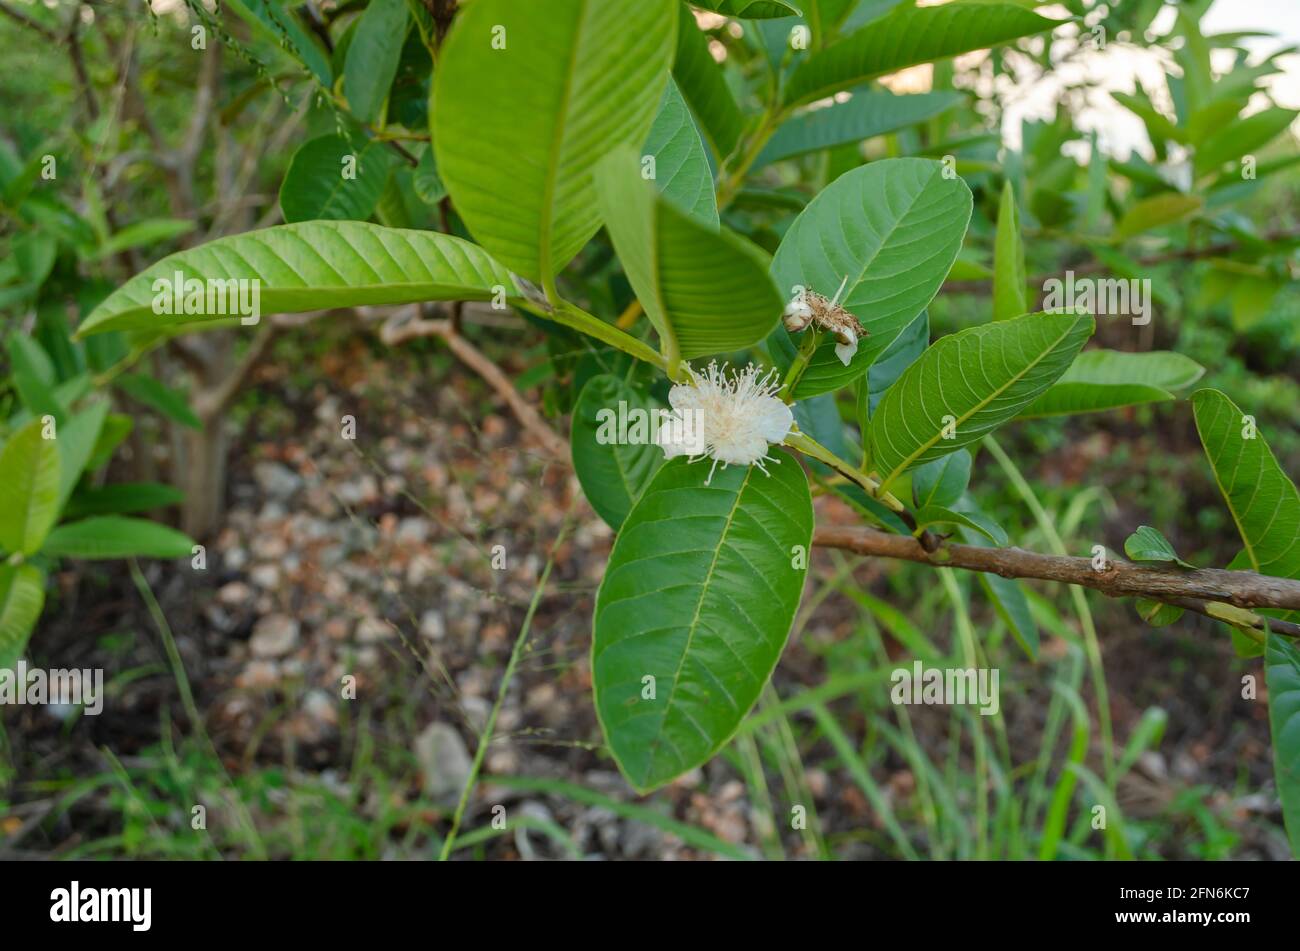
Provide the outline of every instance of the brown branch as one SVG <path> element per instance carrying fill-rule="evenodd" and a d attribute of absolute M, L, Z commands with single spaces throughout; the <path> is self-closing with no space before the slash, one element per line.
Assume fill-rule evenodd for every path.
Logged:
<path fill-rule="evenodd" d="M 558 460 L 568 462 L 569 452 L 567 441 L 553 430 L 527 400 L 522 397 L 509 378 L 498 366 L 457 331 L 451 320 L 418 318 L 402 321 L 400 317 L 386 322 L 381 328 L 380 337 L 384 343 L 391 346 L 419 337 L 435 336 L 441 338 L 458 359 L 481 377 L 506 403 L 521 425 L 539 441 Z"/>
<path fill-rule="evenodd" d="M 0 12 L 26 27 L 36 31 L 49 43 L 57 44 L 61 41 L 54 31 L 6 3 L 0 0 Z"/>
<path fill-rule="evenodd" d="M 78 85 L 82 93 L 89 119 L 93 121 L 99 117 L 100 111 L 85 63 L 84 56 L 79 37 L 81 5 L 79 4 L 73 8 L 69 21 L 66 36 L 69 54 Z"/>
<path fill-rule="evenodd" d="M 262 325 L 238 364 L 214 386 L 197 394 L 194 400 L 194 410 L 205 426 L 215 421 L 228 407 L 249 375 L 266 354 L 279 329 L 273 321 L 265 321 Z"/>
<path fill-rule="evenodd" d="M 1108 560 L 1103 570 L 1094 569 L 1090 558 L 1046 555 L 1017 548 L 989 548 L 951 543 L 943 545 L 937 552 L 927 552 L 915 538 L 864 528 L 822 527 L 815 532 L 813 541 L 816 545 L 843 549 L 860 554 L 901 559 L 934 566 L 948 566 L 1012 577 L 1064 582 L 1090 588 L 1112 597 L 1142 597 L 1187 607 L 1186 601 L 1226 603 L 1241 608 L 1300 609 L 1300 582 L 1241 570 L 1160 568 Z"/>

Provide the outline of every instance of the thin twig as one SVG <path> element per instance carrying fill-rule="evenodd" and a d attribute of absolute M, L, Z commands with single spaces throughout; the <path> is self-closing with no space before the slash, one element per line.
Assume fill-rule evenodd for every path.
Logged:
<path fill-rule="evenodd" d="M 458 359 L 481 377 L 505 402 L 523 427 L 543 444 L 547 451 L 563 462 L 569 458 L 567 442 L 553 430 L 527 400 L 522 397 L 509 378 L 495 363 L 455 330 L 451 320 L 417 318 L 403 322 L 391 320 L 382 325 L 380 336 L 384 343 L 391 346 L 419 337 L 435 336 L 441 338 Z"/>

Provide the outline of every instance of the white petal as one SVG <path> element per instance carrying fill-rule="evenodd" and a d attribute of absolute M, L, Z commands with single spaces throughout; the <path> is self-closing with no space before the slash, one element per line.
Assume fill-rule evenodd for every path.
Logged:
<path fill-rule="evenodd" d="M 758 433 L 769 442 L 778 443 L 784 440 L 793 425 L 793 415 L 789 406 L 779 399 L 768 397 L 762 399 L 755 414 L 754 423 Z"/>
<path fill-rule="evenodd" d="M 837 343 L 834 348 L 836 355 L 840 360 L 844 366 L 848 366 L 851 360 L 856 353 L 857 349 L 857 339 L 856 334 L 849 330 L 844 331 L 846 336 L 850 337 L 852 343 Z"/>
<path fill-rule="evenodd" d="M 715 460 L 734 465 L 750 465 L 766 456 L 768 449 L 768 442 L 760 435 L 754 432 L 736 433 L 726 441 L 713 445 L 711 455 Z"/>

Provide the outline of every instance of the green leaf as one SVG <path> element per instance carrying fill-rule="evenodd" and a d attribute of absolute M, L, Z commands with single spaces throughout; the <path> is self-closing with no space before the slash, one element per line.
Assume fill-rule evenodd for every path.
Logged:
<path fill-rule="evenodd" d="M 60 457 L 60 471 L 59 490 L 56 511 L 62 512 L 92 457 L 108 414 L 109 402 L 104 399 L 99 399 L 88 407 L 72 416 L 67 422 L 60 425 L 56 431 L 56 442 Z"/>
<path fill-rule="evenodd" d="M 56 375 L 54 365 L 42 346 L 31 337 L 19 331 L 14 331 L 7 337 L 6 344 L 10 359 L 10 365 L 13 372 L 26 372 L 46 386 L 53 386 L 56 382 Z"/>
<path fill-rule="evenodd" d="M 1289 127 L 1300 113 L 1295 110 L 1276 108 L 1269 108 L 1243 119 L 1224 125 L 1197 149 L 1194 162 L 1196 175 L 1201 176 L 1214 171 L 1227 162 L 1236 160 L 1265 146 Z"/>
<path fill-rule="evenodd" d="M 1170 192 L 1158 195 L 1138 202 L 1128 209 L 1116 226 L 1114 234 L 1117 239 L 1126 239 L 1149 230 L 1177 222 L 1193 214 L 1203 206 L 1203 199 L 1198 196 Z"/>
<path fill-rule="evenodd" d="M 195 430 L 201 430 L 202 422 L 190 407 L 186 393 L 167 385 L 153 377 L 145 374 L 123 374 L 115 380 L 116 385 L 135 400 L 154 409 L 166 417 Z"/>
<path fill-rule="evenodd" d="M 931 525 L 938 524 L 952 524 L 981 533 L 997 546 L 1006 546 L 1009 542 L 1007 535 L 992 519 L 974 512 L 963 512 L 936 505 L 926 505 L 916 511 L 915 516 L 918 532 Z"/>
<path fill-rule="evenodd" d="M 1217 389 L 1202 389 L 1193 394 L 1192 401 L 1198 433 L 1217 482 L 1237 526 L 1245 547 L 1239 559 L 1253 571 L 1278 577 L 1300 580 L 1300 493 L 1279 466 L 1263 435 L 1232 401 Z M 1279 614 L 1283 618 L 1300 619 L 1300 610 Z"/>
<path fill-rule="evenodd" d="M 24 652 L 32 630 L 43 609 L 45 578 L 41 571 L 32 564 L 0 565 L 0 670 L 13 669 Z"/>
<path fill-rule="evenodd" d="M 490 300 L 497 285 L 515 293 L 510 273 L 476 245 L 451 236 L 432 232 L 399 230 L 366 223 L 313 221 L 233 235 L 166 257 L 113 292 L 85 318 L 76 336 L 116 329 L 154 329 L 169 325 L 227 318 L 229 313 L 160 315 L 153 312 L 154 281 L 172 282 L 177 271 L 185 278 L 258 281 L 261 315 L 370 304 L 377 305 L 432 300 Z"/>
<path fill-rule="evenodd" d="M 1192 569 L 1196 567 L 1179 558 L 1173 547 L 1158 530 L 1149 526 L 1141 525 L 1126 539 L 1124 547 L 1126 555 L 1135 562 L 1152 562 L 1173 563 L 1185 568 Z"/>
<path fill-rule="evenodd" d="M 67 519 L 76 519 L 91 515 L 122 514 L 146 511 L 178 504 L 184 500 L 184 493 L 170 486 L 156 483 L 141 482 L 137 483 L 118 483 L 82 490 L 74 495 L 65 511 Z"/>
<path fill-rule="evenodd" d="M 15 369 L 12 376 L 14 388 L 17 392 L 27 413 L 32 416 L 50 416 L 61 422 L 65 420 L 67 414 L 66 407 L 57 398 L 52 388 L 43 383 L 28 371 Z"/>
<path fill-rule="evenodd" d="M 657 419 L 650 418 L 663 407 L 656 400 L 609 374 L 600 374 L 590 378 L 583 387 L 572 413 L 571 446 L 575 472 L 588 500 L 603 520 L 617 531 L 646 486 L 664 462 L 664 452 L 652 440 Z"/>
<path fill-rule="evenodd" d="M 58 241 L 53 235 L 38 231 L 22 233 L 14 237 L 11 244 L 13 259 L 24 282 L 34 288 L 39 288 L 49 276 L 56 262 L 58 253 Z"/>
<path fill-rule="evenodd" d="M 745 120 L 725 79 L 721 65 L 714 60 L 710 52 L 708 37 L 699 28 L 688 4 L 683 2 L 679 4 L 679 24 L 672 76 L 697 120 L 718 164 L 733 153 L 744 130 Z"/>
<path fill-rule="evenodd" d="M 1204 372 L 1204 368 L 1184 355 L 1166 351 L 1138 353 L 1093 349 L 1080 354 L 1059 381 L 1020 414 L 1021 418 L 1088 413 L 1126 406 L 1176 399 L 1173 392 L 1193 384 Z"/>
<path fill-rule="evenodd" d="M 1020 217 L 1011 181 L 1007 179 L 1003 186 L 997 222 L 994 265 L 993 294 L 993 319 L 998 320 L 1018 316 L 1027 312 L 1029 308 L 1026 297 L 1026 276 L 1025 253 L 1021 235 Z"/>
<path fill-rule="evenodd" d="M 640 791 L 652 789 L 711 758 L 731 738 L 770 677 L 786 641 L 803 588 L 813 521 L 811 499 L 804 473 L 793 457 L 779 450 L 767 476 L 755 466 L 719 469 L 707 487 L 708 464 L 673 459 L 659 471 L 621 527 L 596 599 L 592 663 L 596 709 L 609 746 L 624 775 Z"/>
<path fill-rule="evenodd" d="M 995 610 L 1011 632 L 1013 637 L 1031 661 L 1037 661 L 1040 643 L 1039 633 L 1021 582 L 1016 579 L 1004 578 L 994 574 L 980 573 L 979 580 Z M 963 535 L 968 542 L 975 543 L 969 535 Z"/>
<path fill-rule="evenodd" d="M 870 23 L 809 58 L 795 70 L 784 94 L 788 106 L 818 99 L 873 78 L 911 66 L 1001 44 L 1020 37 L 1045 32 L 1055 27 L 1059 21 L 1049 20 L 1010 3 L 957 2 L 935 7 L 902 6 L 884 17 Z"/>
<path fill-rule="evenodd" d="M 379 117 L 396 73 L 409 22 L 406 0 L 371 0 L 360 17 L 346 52 L 343 89 L 352 115 L 361 123 L 369 125 Z"/>
<path fill-rule="evenodd" d="M 834 390 L 859 378 L 929 303 L 942 284 L 959 251 L 972 210 L 971 191 L 959 177 L 945 178 L 941 162 L 905 157 L 880 161 L 846 172 L 811 201 L 786 232 L 773 261 L 772 271 L 781 292 L 792 297 L 798 285 L 831 298 L 847 276 L 840 303 L 858 318 L 868 335 L 862 337 L 847 367 L 836 354 L 834 338 L 819 345 L 794 391 L 796 400 Z M 769 339 L 772 359 L 783 371 L 790 365 L 798 346 L 782 324 Z"/>
<path fill-rule="evenodd" d="M 728 230 L 714 231 L 678 209 L 641 178 L 639 158 L 633 149 L 623 148 L 612 152 L 598 167 L 596 176 L 599 206 L 615 248 L 638 299 L 660 337 L 661 349 L 671 368 L 678 360 L 742 349 L 763 339 L 779 319 L 783 303 L 767 273 L 768 265 L 761 250 Z"/>
<path fill-rule="evenodd" d="M 96 255 L 100 259 L 107 258 L 126 250 L 166 242 L 190 232 L 195 229 L 195 223 L 189 220 L 160 218 L 141 221 L 127 226 L 116 232 L 100 246 Z"/>
<path fill-rule="evenodd" d="M 1271 632 L 1267 637 L 1266 656 L 1266 680 L 1269 698 L 1269 714 L 1273 745 L 1276 781 L 1293 857 L 1300 857 L 1300 650 L 1295 643 Z"/>
<path fill-rule="evenodd" d="M 60 476 L 60 458 L 55 439 L 43 439 L 44 424 L 37 418 L 28 423 L 12 435 L 0 451 L 0 547 L 9 553 L 33 554 L 40 548 L 58 515 Z"/>
<path fill-rule="evenodd" d="M 867 377 L 867 415 L 873 413 L 887 390 L 909 366 L 913 364 L 926 350 L 930 342 L 929 319 L 928 310 L 923 310 L 899 335 L 895 340 L 875 361 L 869 369 Z"/>
<path fill-rule="evenodd" d="M 116 448 L 129 436 L 135 426 L 131 416 L 125 414 L 109 413 L 105 420 L 90 460 L 85 469 L 95 472 L 107 464 Z"/>
<path fill-rule="evenodd" d="M 319 219 L 364 221 L 372 214 L 382 192 L 393 164 L 392 153 L 381 143 L 357 135 L 351 140 L 341 135 L 332 134 L 312 139 L 302 144 L 294 154 L 281 186 L 279 198 L 285 221 L 291 223 Z"/>
<path fill-rule="evenodd" d="M 682 210 L 714 230 L 720 226 L 712 173 L 701 135 L 674 81 L 670 79 L 643 150 L 642 163 L 648 155 L 654 158 L 655 184 L 662 194 Z"/>
<path fill-rule="evenodd" d="M 50 533 L 41 549 L 43 554 L 58 557 L 98 560 L 130 557 L 173 558 L 190 556 L 194 543 L 190 538 L 170 527 L 146 520 L 106 514 L 60 525 Z"/>
<path fill-rule="evenodd" d="M 728 16 L 745 19 L 779 18 L 802 15 L 802 11 L 796 6 L 784 0 L 691 0 L 698 7 Z"/>
<path fill-rule="evenodd" d="M 1148 599 L 1139 598 L 1134 601 L 1136 609 L 1142 619 L 1148 624 L 1154 627 L 1163 627 L 1173 623 L 1180 619 L 1184 613 L 1184 608 Z"/>
<path fill-rule="evenodd" d="M 913 493 L 917 507 L 938 506 L 950 506 L 957 502 L 965 492 L 969 483 L 973 459 L 968 451 L 960 451 L 931 461 L 915 469 L 912 478 Z"/>
<path fill-rule="evenodd" d="M 672 60 L 677 20 L 671 0 L 561 0 L 524 4 L 508 0 L 477 0 L 460 11 L 442 49 L 434 79 L 432 129 L 439 171 L 463 220 L 480 243 L 508 268 L 531 280 L 546 283 L 576 255 L 600 226 L 592 174 L 601 157 L 618 146 L 641 147 L 651 127 Z"/>
<path fill-rule="evenodd" d="M 435 155 L 432 146 L 426 146 L 421 154 L 412 179 L 414 189 L 418 197 L 428 205 L 437 205 L 447 194 L 446 188 L 438 173 Z"/>
<path fill-rule="evenodd" d="M 941 114 L 962 101 L 964 97 L 956 92 L 935 92 L 900 96 L 880 89 L 863 89 L 855 92 L 850 99 L 826 107 L 811 109 L 784 123 L 772 137 L 756 159 L 753 168 L 812 152 L 860 142 L 865 139 L 890 133 Z"/>
<path fill-rule="evenodd" d="M 1127 94 L 1110 90 L 1109 94 L 1117 102 L 1142 120 L 1153 143 L 1160 143 L 1166 141 L 1186 142 L 1189 136 L 1173 122 L 1156 108 L 1143 91 L 1140 95 Z"/>
<path fill-rule="evenodd" d="M 1060 377 L 1096 327 L 1091 316 L 1033 314 L 967 329 L 940 339 L 890 387 L 870 421 L 871 464 L 881 475 L 885 489 L 906 470 L 970 445 L 1006 422 Z"/>

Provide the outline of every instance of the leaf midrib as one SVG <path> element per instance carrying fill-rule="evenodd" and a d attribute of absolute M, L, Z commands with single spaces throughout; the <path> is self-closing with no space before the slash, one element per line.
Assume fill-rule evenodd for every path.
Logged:
<path fill-rule="evenodd" d="M 1015 374 L 1003 385 L 992 391 L 984 400 L 980 401 L 967 412 L 958 417 L 953 425 L 955 429 L 985 407 L 1040 363 L 1060 345 L 1078 325 L 1078 318 L 1066 328 L 1062 334 L 1019 372 Z M 942 436 L 942 429 L 939 434 L 928 439 L 915 451 L 898 464 L 881 483 L 880 492 L 885 491 L 899 475 L 906 471 L 913 462 L 936 444 Z"/>
<path fill-rule="evenodd" d="M 539 277 L 545 282 L 550 282 L 554 275 L 552 269 L 552 232 L 555 196 L 566 123 L 577 69 L 578 52 L 588 13 L 588 0 L 581 0 L 577 20 L 578 26 L 570 49 L 568 62 L 564 74 L 564 84 L 555 121 L 551 150 L 548 156 L 548 172 L 544 185 L 539 226 L 539 249 L 538 253 Z"/>
<path fill-rule="evenodd" d="M 752 476 L 754 466 L 749 466 L 741 483 L 737 489 L 734 501 L 718 539 L 709 568 L 700 587 L 700 592 L 688 630 L 688 637 L 673 678 L 673 683 L 666 701 L 664 714 L 652 745 L 645 780 L 652 779 L 654 765 L 658 752 L 662 747 L 662 740 L 664 725 L 672 711 L 674 697 L 681 678 L 681 674 L 686 660 L 689 655 L 695 633 L 698 628 L 702 606 L 705 600 L 723 547 L 740 504 L 740 500 Z"/>

